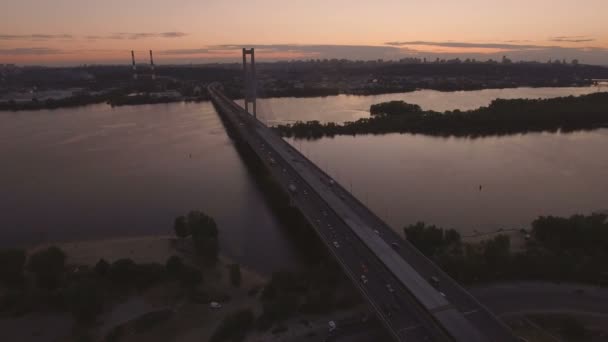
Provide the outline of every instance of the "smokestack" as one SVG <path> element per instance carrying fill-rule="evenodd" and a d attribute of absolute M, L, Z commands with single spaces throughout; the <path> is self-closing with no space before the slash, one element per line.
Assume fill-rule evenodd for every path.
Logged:
<path fill-rule="evenodd" d="M 137 79 L 136 66 L 134 54 L 134 53 L 133 49 L 131 52 L 132 58 L 132 62 L 133 78 L 136 79 Z"/>
<path fill-rule="evenodd" d="M 153 58 L 153 54 L 152 50 L 149 50 L 150 56 L 150 62 L 152 77 L 152 79 L 154 79 L 156 78 L 155 71 L 155 67 Z"/>

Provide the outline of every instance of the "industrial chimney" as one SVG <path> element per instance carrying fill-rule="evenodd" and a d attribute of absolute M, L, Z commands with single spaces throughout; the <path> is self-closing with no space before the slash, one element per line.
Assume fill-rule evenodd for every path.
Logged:
<path fill-rule="evenodd" d="M 132 49 L 131 53 L 132 57 L 132 67 L 133 75 L 133 79 L 137 79 L 136 63 L 135 62 L 134 52 Z"/>
<path fill-rule="evenodd" d="M 150 68 L 151 66 L 152 79 L 154 79 L 156 78 L 155 71 L 155 67 L 153 58 L 153 54 L 152 50 L 149 51 L 150 55 Z"/>

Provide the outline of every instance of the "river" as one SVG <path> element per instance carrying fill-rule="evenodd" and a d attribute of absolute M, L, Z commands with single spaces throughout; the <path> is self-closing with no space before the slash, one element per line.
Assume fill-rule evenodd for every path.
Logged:
<path fill-rule="evenodd" d="M 40 242 L 106 238 L 141 235 L 171 234 L 173 218 L 192 209 L 201 209 L 216 218 L 221 232 L 221 248 L 227 255 L 264 272 L 292 266 L 299 261 L 283 227 L 276 220 L 234 148 L 213 108 L 209 103 L 191 104 L 176 103 L 112 108 L 104 105 L 46 111 L 0 113 L 0 155 L 3 162 L 0 171 L 0 246 L 27 245 Z M 456 228 L 464 233 L 526 226 L 538 215 L 567 215 L 608 209 L 608 130 L 567 134 L 533 134 L 472 139 L 444 138 L 405 134 L 327 138 L 315 141 L 290 141 L 346 186 L 375 211 L 399 231 L 404 225 L 420 221 Z M 597 88 L 527 88 L 448 93 L 431 91 L 373 96 L 341 96 L 299 99 L 260 99 L 260 116 L 272 123 L 300 120 L 346 121 L 366 116 L 370 104 L 395 99 L 402 99 L 434 110 L 475 108 L 489 103 L 493 98 L 550 97 L 593 92 Z"/>
<path fill-rule="evenodd" d="M 26 245 L 43 242 L 107 238 L 141 235 L 172 234 L 173 218 L 193 209 L 200 209 L 214 217 L 219 225 L 222 252 L 244 264 L 265 272 L 290 267 L 299 261 L 283 229 L 269 208 L 226 133 L 211 103 L 131 106 L 112 108 L 106 105 L 99 105 L 51 111 L 0 113 L 0 154 L 2 161 L 0 172 L 0 246 Z"/>

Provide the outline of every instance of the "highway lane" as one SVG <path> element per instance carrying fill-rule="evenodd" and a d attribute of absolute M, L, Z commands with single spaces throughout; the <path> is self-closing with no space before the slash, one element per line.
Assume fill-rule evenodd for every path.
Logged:
<path fill-rule="evenodd" d="M 382 319 L 389 328 L 403 336 L 425 330 L 439 340 L 445 338 L 432 320 L 438 320 L 449 329 L 453 338 L 464 341 L 484 340 L 501 341 L 515 340 L 508 329 L 461 288 L 427 259 L 422 256 L 411 246 L 401 241 L 398 235 L 337 183 L 333 184 L 326 174 L 288 144 L 229 100 L 224 98 L 223 103 L 238 119 L 244 135 L 257 136 L 259 145 L 265 141 L 275 163 L 270 167 L 278 167 L 285 171 L 277 175 L 284 185 L 298 184 L 298 195 L 292 196 L 299 207 L 316 227 L 317 231 L 340 260 L 348 265 L 343 266 L 357 285 L 357 264 L 363 260 L 373 272 L 363 290 L 368 298 L 372 294 Z M 441 289 L 452 302 L 448 302 L 439 295 L 439 290 L 431 288 L 427 281 L 432 275 L 440 278 Z M 396 265 L 400 270 L 412 268 L 407 272 L 409 279 L 395 279 L 395 273 L 388 270 L 384 263 Z M 414 287 L 414 291 L 425 295 L 415 299 L 411 295 L 411 288 L 404 288 L 404 283 Z M 388 246 L 397 241 L 402 245 L 397 254 Z M 418 267 L 426 268 L 426 280 L 418 275 Z M 403 261 L 411 258 L 419 265 L 413 268 Z M 483 328 L 485 337 L 478 333 L 470 322 Z M 326 219 L 312 217 L 319 212 L 328 212 Z M 386 284 L 391 284 L 395 292 L 387 291 Z M 376 235 L 371 227 L 378 229 L 380 237 Z M 331 246 L 334 241 L 344 247 Z M 431 308 L 432 319 L 425 310 Z M 266 156 L 265 151 L 258 151 L 259 155 Z M 373 248 L 376 254 L 370 252 L 369 248 Z M 319 203 L 325 203 L 323 207 L 318 207 Z M 418 304 L 423 300 L 423 308 Z M 381 263 L 378 254 L 384 259 Z M 326 204 L 331 203 L 330 209 Z"/>
<path fill-rule="evenodd" d="M 388 244 L 397 243 L 399 247 L 394 250 L 405 259 L 426 279 L 431 279 L 431 277 L 435 277 L 440 280 L 436 286 L 438 290 L 444 293 L 451 303 L 480 329 L 486 336 L 490 336 L 492 341 L 512 341 L 517 339 L 511 333 L 509 329 L 505 324 L 474 297 L 430 260 L 421 253 L 412 245 L 408 241 L 404 240 L 397 233 L 374 214 L 354 196 L 341 186 L 338 183 L 334 191 L 341 193 L 344 201 L 357 208 L 369 225 L 379 232 L 379 236 Z"/>

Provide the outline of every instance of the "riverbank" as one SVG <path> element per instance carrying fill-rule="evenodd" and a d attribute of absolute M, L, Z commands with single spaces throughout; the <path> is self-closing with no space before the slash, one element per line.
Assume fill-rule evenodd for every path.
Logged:
<path fill-rule="evenodd" d="M 162 281 L 141 291 L 132 292 L 104 304 L 104 310 L 93 322 L 85 324 L 76 321 L 74 316 L 54 310 L 33 310 L 18 316 L 3 316 L 0 320 L 0 329 L 5 337 L 12 341 L 38 342 L 47 341 L 79 341 L 85 338 L 91 341 L 131 341 L 135 342 L 164 341 L 208 341 L 226 317 L 235 312 L 249 310 L 257 317 L 262 315 L 266 304 L 261 297 L 263 288 L 269 283 L 269 278 L 249 268 L 240 266 L 240 285 L 236 287 L 230 271 L 235 261 L 221 254 L 215 266 L 200 266 L 204 278 L 201 284 L 187 290 L 177 281 Z M 98 263 L 101 258 L 113 267 L 127 258 L 140 265 L 164 264 L 169 257 L 176 256 L 182 258 L 186 264 L 197 265 L 197 259 L 190 251 L 187 240 L 181 240 L 169 235 L 162 235 L 61 243 L 36 245 L 26 249 L 29 256 L 45 251 L 52 246 L 61 249 L 66 255 L 66 269 L 71 270 L 67 278 L 78 277 L 77 273 L 84 275 L 92 269 L 98 272 Z M 314 337 L 321 338 L 327 334 L 327 322 L 331 320 L 349 322 L 356 321 L 369 316 L 368 308 L 364 305 L 319 314 L 303 313 L 295 314 L 280 322 L 272 322 L 264 329 L 257 328 L 250 331 L 246 341 L 307 341 Z M 211 308 L 208 301 L 216 301 L 221 304 L 221 308 Z M 27 327 L 36 327 L 33 331 Z"/>

